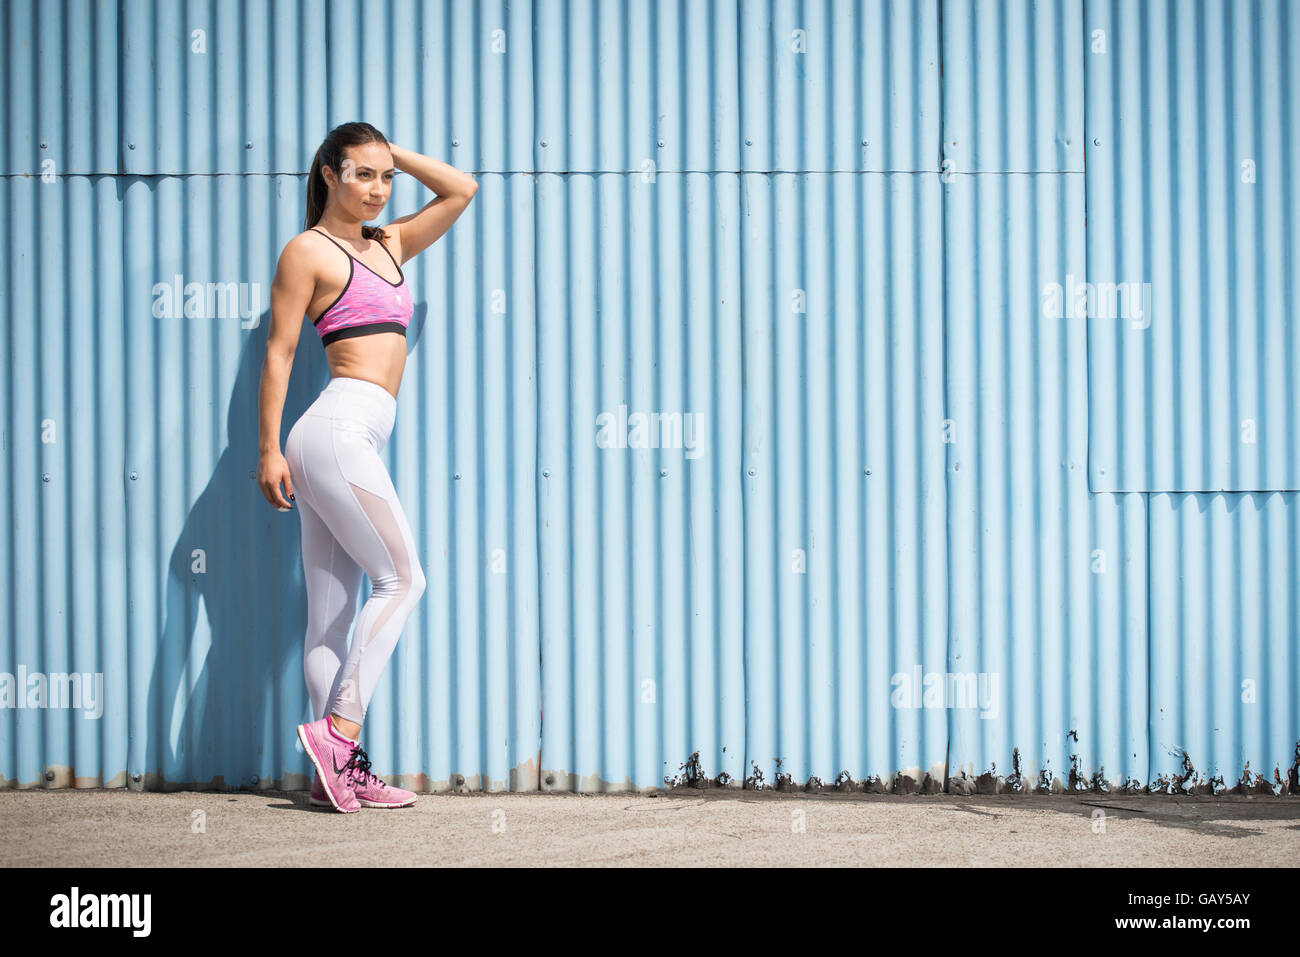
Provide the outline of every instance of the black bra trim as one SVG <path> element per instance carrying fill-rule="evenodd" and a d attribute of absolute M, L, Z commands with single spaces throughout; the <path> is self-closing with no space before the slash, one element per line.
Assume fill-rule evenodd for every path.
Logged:
<path fill-rule="evenodd" d="M 342 290 L 333 302 L 323 310 L 317 318 L 313 320 L 313 325 L 317 325 L 343 297 L 350 286 L 354 273 L 350 256 L 349 268 L 349 277 Z"/>
<path fill-rule="evenodd" d="M 400 322 L 390 321 L 383 321 L 372 323 L 365 323 L 357 325 L 339 328 L 328 333 L 322 337 L 322 344 L 326 346 L 337 340 L 378 333 L 389 332 L 396 332 L 406 337 L 406 326 Z"/>
<path fill-rule="evenodd" d="M 391 252 L 383 241 L 379 239 L 379 243 L 388 255 L 393 262 L 399 273 L 399 277 L 401 278 L 401 283 L 405 283 L 404 273 L 400 265 L 393 256 Z"/>
<path fill-rule="evenodd" d="M 317 228 L 312 227 L 313 231 L 319 232 L 340 248 L 349 259 L 358 263 L 387 284 L 394 288 L 399 288 L 405 284 L 404 274 L 395 259 L 381 241 L 380 244 L 398 269 L 399 275 L 399 280 L 396 284 L 379 274 L 365 263 L 354 256 L 332 237 Z"/>

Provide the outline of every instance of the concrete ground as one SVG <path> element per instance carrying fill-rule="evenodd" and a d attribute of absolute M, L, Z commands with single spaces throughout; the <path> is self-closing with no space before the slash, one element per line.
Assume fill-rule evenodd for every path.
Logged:
<path fill-rule="evenodd" d="M 420 794 L 416 805 L 403 809 L 365 809 L 350 815 L 308 806 L 306 792 L 147 792 L 67 789 L 0 792 L 0 866 L 395 866 L 823 866 L 1101 866 L 1134 867 L 1294 866 L 1300 858 L 1300 801 L 1294 797 L 1229 796 L 1213 798 L 1081 794 L 1076 796 L 836 795 L 675 790 L 651 794 Z"/>

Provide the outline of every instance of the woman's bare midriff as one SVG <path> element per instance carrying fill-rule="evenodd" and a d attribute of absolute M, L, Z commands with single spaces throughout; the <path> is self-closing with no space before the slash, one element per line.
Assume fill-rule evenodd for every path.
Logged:
<path fill-rule="evenodd" d="M 396 398 L 404 369 L 407 353 L 407 339 L 398 332 L 382 332 L 338 340 L 325 347 L 326 356 L 332 377 L 346 377 L 360 379 L 381 385 Z"/>

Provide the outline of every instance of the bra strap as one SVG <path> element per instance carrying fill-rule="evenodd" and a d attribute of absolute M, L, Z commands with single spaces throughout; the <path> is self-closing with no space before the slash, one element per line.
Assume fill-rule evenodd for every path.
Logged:
<path fill-rule="evenodd" d="M 399 278 L 404 281 L 404 275 L 401 270 L 401 266 L 397 262 L 395 258 L 383 240 L 379 240 L 378 242 L 394 263 L 399 272 Z"/>
<path fill-rule="evenodd" d="M 315 231 L 325 236 L 350 258 L 355 258 L 332 237 L 320 230 L 312 226 L 312 231 Z"/>
<path fill-rule="evenodd" d="M 399 273 L 399 285 L 405 281 L 404 273 L 402 271 L 400 264 L 397 263 L 395 258 L 389 250 L 384 242 L 380 239 L 379 244 L 385 251 L 393 262 Z M 327 238 L 337 246 L 351 259 L 357 259 L 328 234 L 312 226 L 312 231 L 316 231 Z M 362 262 L 363 267 L 366 264 Z M 357 262 L 361 262 L 358 258 Z M 369 269 L 371 267 L 365 267 Z"/>

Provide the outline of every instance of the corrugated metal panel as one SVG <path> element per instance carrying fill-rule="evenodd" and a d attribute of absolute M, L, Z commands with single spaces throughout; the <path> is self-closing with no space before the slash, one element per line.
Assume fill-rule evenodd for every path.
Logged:
<path fill-rule="evenodd" d="M 1077 2 L 943 4 L 945 204 L 946 379 L 949 521 L 950 630 L 946 671 L 974 679 L 980 707 L 951 706 L 950 774 L 977 780 L 983 789 L 1108 788 L 1146 780 L 1146 658 L 1145 503 L 1141 496 L 1090 495 L 1086 481 L 1088 356 L 1085 324 L 1044 318 L 1040 305 L 1044 289 L 1086 272 L 1081 11 Z"/>
<path fill-rule="evenodd" d="M 946 0 L 943 4 L 943 155 L 950 172 L 1083 172 L 1084 164 L 1083 67 L 1079 52 L 1082 44 L 1082 12 L 1079 0 Z"/>
<path fill-rule="evenodd" d="M 49 161 L 57 174 L 116 173 L 182 175 L 229 173 L 306 173 L 325 129 L 363 116 L 397 142 L 440 143 L 452 165 L 475 170 L 525 171 L 533 168 L 532 6 L 525 4 L 422 3 L 417 0 L 391 0 L 380 7 L 357 0 L 249 0 L 179 4 L 162 0 L 131 0 L 121 3 L 74 0 L 52 7 L 37 0 L 13 0 L 0 18 L 0 38 L 8 55 L 5 85 L 10 137 L 3 155 L 3 174 L 39 173 Z M 447 36 L 476 36 L 475 43 L 447 44 Z"/>
<path fill-rule="evenodd" d="M 0 155 L 0 174 L 112 172 L 118 170 L 118 74 L 121 54 L 117 42 L 119 6 L 94 0 L 70 0 L 60 6 L 65 15 L 50 15 L 48 3 L 42 16 L 37 16 L 40 0 L 13 0 L 0 11 L 0 48 L 6 52 L 2 91 L 6 110 L 6 141 Z"/>
<path fill-rule="evenodd" d="M 117 81 L 121 119 L 119 152 L 121 172 L 138 174 L 259 173 L 307 171 L 327 120 L 326 101 L 320 94 L 329 73 L 332 54 L 323 0 L 243 0 L 239 3 L 174 4 L 161 0 L 131 0 L 121 5 L 121 39 Z M 408 33 L 393 31 L 398 43 L 411 42 Z M 352 25 L 342 36 L 359 36 Z"/>
<path fill-rule="evenodd" d="M 1194 787 L 1229 788 L 1242 785 L 1272 793 L 1300 787 L 1294 776 L 1300 765 L 1300 651 L 1296 639 L 1296 583 L 1300 576 L 1297 546 L 1300 516 L 1295 493 L 1262 494 L 1158 494 L 1150 497 L 1151 707 L 1151 786 L 1174 793 Z"/>
<path fill-rule="evenodd" d="M 659 786 L 695 750 L 709 772 L 741 777 L 745 744 L 744 573 L 740 478 L 741 374 L 740 212 L 737 176 L 660 174 L 651 181 L 619 175 L 541 176 L 538 187 L 538 286 L 539 488 L 543 686 L 543 788 L 596 790 Z"/>
<path fill-rule="evenodd" d="M 936 171 L 940 119 L 939 4 L 891 0 L 838 0 L 799 4 L 765 1 L 739 3 L 740 167 L 745 172 L 788 171 Z M 700 4 L 698 17 L 711 7 Z M 735 169 L 726 162 L 717 169 Z"/>
<path fill-rule="evenodd" d="M 1300 489 L 1300 337 L 1292 332 L 1300 318 L 1291 278 L 1300 270 L 1300 251 L 1293 235 L 1300 208 L 1300 193 L 1290 181 L 1291 136 L 1300 121 L 1300 72 L 1292 65 L 1300 43 L 1300 18 L 1291 4 L 1277 0 L 1127 3 L 1087 1 L 1088 273 L 1096 305 L 1079 304 L 1090 315 L 1090 487 L 1095 491 L 1240 491 Z M 1084 274 L 1074 274 L 1078 290 L 1068 300 L 1088 294 Z"/>
<path fill-rule="evenodd" d="M 534 52 L 537 75 L 536 169 L 543 172 L 618 171 L 633 173 L 696 171 L 935 170 L 938 162 L 939 84 L 937 3 L 914 4 L 905 0 L 843 0 L 799 6 L 781 3 L 674 4 L 641 0 L 622 4 L 538 0 Z"/>
<path fill-rule="evenodd" d="M 856 782 L 887 787 L 899 771 L 919 786 L 943 787 L 948 714 L 902 698 L 915 667 L 943 671 L 947 639 L 947 584 L 944 486 L 942 200 L 938 174 L 922 175 L 852 174 L 745 176 L 743 233 L 744 367 L 745 630 L 747 769 L 772 785 L 782 773 L 801 783 L 815 777 L 828 787 L 845 773 Z"/>
<path fill-rule="evenodd" d="M 948 671 L 977 676 L 1002 692 L 994 707 L 952 709 L 951 773 L 1010 775 L 1022 787 L 1091 785 L 1096 774 L 1111 787 L 1146 777 L 1146 625 L 1145 502 L 1142 496 L 1090 495 L 1086 483 L 1087 404 L 1086 331 L 1083 323 L 1042 322 L 1037 312 L 1042 285 L 1084 267 L 1083 177 L 1078 175 L 1020 174 L 1004 176 L 954 176 L 946 188 L 947 412 L 954 438 L 948 446 L 951 624 Z"/>
<path fill-rule="evenodd" d="M 547 173 L 613 171 L 649 174 L 654 171 L 736 170 L 739 165 L 737 58 L 737 4 L 606 3 L 599 0 L 537 0 L 534 55 L 537 80 L 535 150 L 536 170 Z"/>
<path fill-rule="evenodd" d="M 308 712 L 300 661 L 305 612 L 296 517 L 271 512 L 255 487 L 258 384 L 276 253 L 301 226 L 303 172 L 328 126 L 363 114 L 395 139 L 472 171 L 483 187 L 466 217 L 407 272 L 420 297 L 388 463 L 422 549 L 429 587 L 378 688 L 364 734 L 378 771 L 416 789 L 644 789 L 669 779 L 883 787 L 1171 786 L 1241 781 L 1244 765 L 1286 783 L 1300 726 L 1293 578 L 1294 496 L 1161 496 L 1096 489 L 1100 393 L 1149 384 L 1100 375 L 1099 323 L 1043 315 L 1045 289 L 1096 273 L 1102 230 L 1121 257 L 1169 238 L 1099 193 L 1097 169 L 1078 166 L 1079 118 L 1097 116 L 1096 17 L 1160 32 L 1170 10 L 1054 3 L 676 4 L 248 3 L 172 11 L 159 4 L 72 3 L 66 20 L 24 3 L 1 17 L 11 104 L 35 81 L 39 110 L 17 105 L 0 197 L 15 224 L 1 242 L 0 300 L 11 308 L 0 341 L 0 443 L 9 533 L 0 542 L 0 672 L 103 674 L 103 715 L 92 722 L 71 709 L 0 708 L 0 774 L 5 785 L 306 786 L 308 767 L 291 730 Z M 248 315 L 154 310 L 186 282 L 240 282 Z M 285 432 L 326 381 L 324 357 L 307 329 L 283 413 Z M 1251 83 L 1282 82 L 1295 29 L 1289 10 L 1262 4 L 1254 31 L 1280 45 Z M 1180 56 L 1201 56 L 1238 14 L 1211 4 L 1178 21 Z M 1138 80 L 1172 95 L 1188 67 L 1155 58 Z M 37 181 L 43 136 L 59 171 L 115 173 Z M 202 24 L 222 62 L 180 55 Z M 428 195 L 400 176 L 391 209 L 415 209 Z M 636 413 L 667 415 L 682 433 L 638 433 Z M 375 55 L 320 59 L 344 35 Z M 1128 159 L 1104 187 L 1126 197 Z M 1295 217 L 1289 192 L 1266 215 Z M 312 21 L 300 42 L 280 23 Z M 1138 165 L 1134 190 L 1158 182 Z"/>

